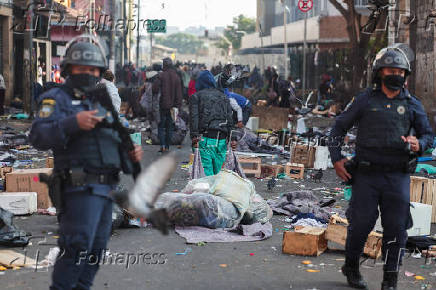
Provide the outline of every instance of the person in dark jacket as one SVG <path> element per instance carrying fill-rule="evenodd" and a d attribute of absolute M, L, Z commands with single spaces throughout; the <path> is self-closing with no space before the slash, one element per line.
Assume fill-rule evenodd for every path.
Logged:
<path fill-rule="evenodd" d="M 161 147 L 159 152 L 163 153 L 169 151 L 169 147 L 171 142 L 171 135 L 173 130 L 175 117 L 182 103 L 182 83 L 174 67 L 170 58 L 165 58 L 163 61 L 163 72 L 159 74 L 159 78 L 153 83 L 153 92 L 161 91 L 161 94 L 159 107 L 160 111 L 160 121 L 158 131 Z"/>
<path fill-rule="evenodd" d="M 229 99 L 224 93 L 217 89 L 217 85 L 213 76 L 208 70 L 201 72 L 196 81 L 196 93 L 192 95 L 190 102 L 190 130 L 193 147 L 199 147 L 200 151 L 201 159 L 206 176 L 215 175 L 220 171 L 225 160 L 227 151 L 227 139 L 230 135 L 231 128 L 233 127 L 233 114 Z"/>
<path fill-rule="evenodd" d="M 352 197 L 346 213 L 349 223 L 346 242 L 345 264 L 341 269 L 351 287 L 368 290 L 368 286 L 359 270 L 359 260 L 369 233 L 372 231 L 380 213 L 383 230 L 382 252 L 384 260 L 382 290 L 396 290 L 399 269 L 407 239 L 407 230 L 410 226 L 410 173 L 416 170 L 416 156 L 421 154 L 432 145 L 433 135 L 423 106 L 417 98 L 411 95 L 405 87 L 406 78 L 411 72 L 411 62 L 413 56 L 407 57 L 407 50 L 395 47 L 389 47 L 381 50 L 377 55 L 373 65 L 373 87 L 366 90 L 353 99 L 342 114 L 338 116 L 330 134 L 329 147 L 332 161 L 337 174 L 342 180 L 352 183 Z M 356 153 L 353 161 L 349 161 L 340 154 L 343 139 L 349 129 L 357 123 Z"/>

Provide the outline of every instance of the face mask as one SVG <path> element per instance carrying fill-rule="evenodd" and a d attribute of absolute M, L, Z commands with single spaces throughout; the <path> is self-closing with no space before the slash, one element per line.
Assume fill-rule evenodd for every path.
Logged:
<path fill-rule="evenodd" d="M 87 91 L 93 89 L 96 85 L 100 78 L 89 74 L 73 74 L 71 75 L 70 76 L 71 82 L 74 88 L 80 89 L 84 91 Z"/>
<path fill-rule="evenodd" d="M 402 89 L 404 85 L 405 81 L 405 77 L 398 75 L 387 75 L 383 78 L 383 82 L 386 87 L 390 90 L 393 91 L 397 91 Z"/>

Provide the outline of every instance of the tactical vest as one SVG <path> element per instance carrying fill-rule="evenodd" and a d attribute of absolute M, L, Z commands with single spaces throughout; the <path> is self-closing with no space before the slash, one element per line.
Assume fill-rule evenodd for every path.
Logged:
<path fill-rule="evenodd" d="M 364 160 L 375 163 L 402 163 L 406 161 L 408 157 L 407 144 L 402 140 L 401 136 L 408 136 L 411 125 L 411 117 L 408 105 L 409 96 L 403 99 L 394 98 L 390 99 L 381 96 L 372 91 L 369 97 L 367 106 L 359 120 L 357 137 L 356 142 L 356 157 L 360 160 Z"/>
<path fill-rule="evenodd" d="M 83 168 L 92 173 L 106 173 L 120 170 L 121 166 L 120 148 L 121 140 L 117 132 L 110 128 L 98 127 L 89 131 L 82 131 L 75 135 L 70 137 L 69 141 L 64 148 L 54 150 L 55 169 Z M 72 114 L 85 110 L 91 110 L 91 103 L 86 98 L 81 105 L 75 106 L 71 105 L 69 109 Z M 98 109 L 104 113 L 106 111 L 98 104 Z"/>
<path fill-rule="evenodd" d="M 81 133 L 81 135 L 74 138 L 69 142 L 64 150 L 54 152 L 55 160 L 55 166 L 57 169 L 76 168 L 83 168 L 94 173 L 103 173 L 115 170 L 119 170 L 121 167 L 120 153 L 119 148 L 121 141 L 117 134 L 114 130 L 107 128 L 98 128 L 93 130 Z"/>

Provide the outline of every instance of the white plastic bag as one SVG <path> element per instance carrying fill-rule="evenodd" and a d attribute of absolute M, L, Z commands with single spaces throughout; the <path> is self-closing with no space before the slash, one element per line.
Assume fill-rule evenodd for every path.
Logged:
<path fill-rule="evenodd" d="M 200 152 L 198 148 L 195 148 L 193 164 L 191 165 L 190 172 L 190 179 L 196 179 L 201 178 L 206 176 L 204 172 L 204 169 L 202 165 L 201 159 Z"/>
<path fill-rule="evenodd" d="M 314 167 L 315 170 L 319 170 L 320 169 L 325 170 L 328 168 L 329 164 L 330 157 L 328 147 L 326 146 L 316 146 L 315 158 Z"/>

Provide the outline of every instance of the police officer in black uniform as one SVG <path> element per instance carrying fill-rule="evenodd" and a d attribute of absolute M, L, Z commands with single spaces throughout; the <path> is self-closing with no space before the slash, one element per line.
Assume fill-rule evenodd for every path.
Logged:
<path fill-rule="evenodd" d="M 57 206 L 59 213 L 60 236 L 58 243 L 61 251 L 54 267 L 51 289 L 90 289 L 99 266 L 99 260 L 106 247 L 111 232 L 112 216 L 112 199 L 110 195 L 118 182 L 121 168 L 129 168 L 122 160 L 140 161 L 143 152 L 139 146 L 130 152 L 124 152 L 117 132 L 109 126 L 102 126 L 103 121 L 111 118 L 110 114 L 88 94 L 96 85 L 106 67 L 106 61 L 104 53 L 97 41 L 84 42 L 77 39 L 67 49 L 66 55 L 62 63 L 62 73 L 67 76 L 66 82 L 62 87 L 52 89 L 40 97 L 38 114 L 31 127 L 30 140 L 34 147 L 41 150 L 53 149 L 54 159 L 54 175 L 62 177 L 61 204 Z"/>
<path fill-rule="evenodd" d="M 346 245 L 346 260 L 342 270 L 350 286 L 361 289 L 367 289 L 367 284 L 363 279 L 359 270 L 359 262 L 367 237 L 374 227 L 380 211 L 383 230 L 382 252 L 385 262 L 382 289 L 397 289 L 398 272 L 407 238 L 407 230 L 410 226 L 410 172 L 414 171 L 414 158 L 426 150 L 432 143 L 433 135 L 427 116 L 420 101 L 409 93 L 404 86 L 407 77 L 411 72 L 410 57 L 403 45 L 382 49 L 377 55 L 373 65 L 374 87 L 366 90 L 356 97 L 342 114 L 336 118 L 336 122 L 331 132 L 329 148 L 337 175 L 343 180 L 352 182 L 352 197 L 346 214 L 350 224 L 348 230 Z M 341 156 L 342 141 L 348 130 L 356 123 L 358 128 L 355 158 L 351 162 Z"/>

